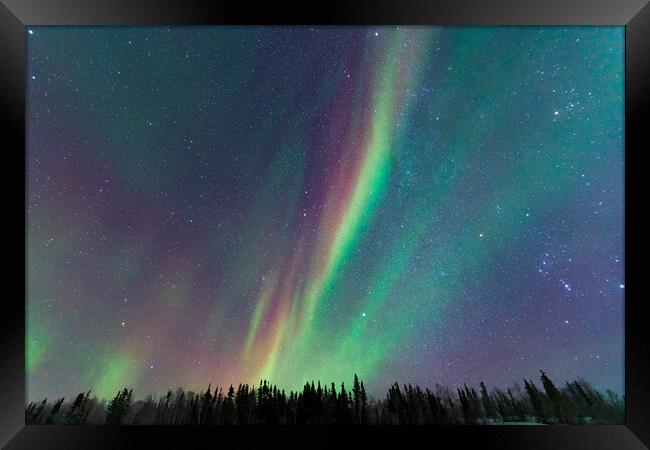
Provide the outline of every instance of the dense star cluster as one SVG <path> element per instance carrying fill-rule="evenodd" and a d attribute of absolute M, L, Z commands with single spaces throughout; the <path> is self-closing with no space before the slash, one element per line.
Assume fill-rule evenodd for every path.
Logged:
<path fill-rule="evenodd" d="M 136 395 L 159 394 L 173 385 L 191 389 L 268 379 L 286 388 L 299 388 L 307 380 L 348 381 L 357 372 L 371 394 L 381 394 L 395 381 L 422 385 L 476 383 L 502 387 L 523 378 L 536 378 L 540 367 L 559 382 L 583 376 L 596 387 L 623 392 L 623 324 L 624 286 L 623 221 L 624 31 L 622 27 L 385 27 L 35 27 L 27 30 L 27 338 L 28 399 L 69 395 L 92 389 L 99 397 L 111 397 L 121 387 L 133 387 Z"/>

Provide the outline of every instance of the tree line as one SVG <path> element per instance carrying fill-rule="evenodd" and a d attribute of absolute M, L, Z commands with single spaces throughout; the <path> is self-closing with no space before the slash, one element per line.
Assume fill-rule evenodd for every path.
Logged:
<path fill-rule="evenodd" d="M 159 398 L 150 397 L 134 401 L 132 389 L 122 389 L 108 402 L 91 397 L 91 392 L 80 393 L 72 402 L 66 403 L 63 397 L 50 404 L 47 399 L 27 404 L 25 414 L 26 424 L 42 424 L 215 425 L 269 425 L 354 424 L 364 425 L 457 424 L 495 424 L 519 422 L 550 424 L 624 424 L 624 398 L 609 390 L 602 394 L 580 377 L 559 389 L 544 372 L 540 371 L 540 388 L 531 379 L 525 379 L 523 389 L 518 384 L 506 389 L 494 388 L 489 393 L 483 382 L 477 388 L 465 386 L 454 390 L 437 384 L 434 390 L 417 386 L 393 384 L 383 399 L 373 399 L 367 393 L 364 385 L 355 373 L 352 388 L 348 390 L 343 382 L 338 388 L 334 383 L 323 386 L 318 382 L 306 383 L 301 391 L 287 393 L 263 379 L 257 387 L 241 383 L 236 390 L 232 384 L 224 393 L 222 388 L 212 390 L 211 384 L 205 392 L 198 393 L 176 389 Z"/>

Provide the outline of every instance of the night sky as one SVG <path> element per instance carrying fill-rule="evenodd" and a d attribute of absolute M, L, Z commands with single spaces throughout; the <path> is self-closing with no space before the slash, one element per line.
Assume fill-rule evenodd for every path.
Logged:
<path fill-rule="evenodd" d="M 36 27 L 27 30 L 27 338 L 28 399 L 68 397 L 91 388 L 100 397 L 112 396 L 121 386 L 133 387 L 136 397 L 165 393 L 170 386 L 195 389 L 268 379 L 284 388 L 300 388 L 308 379 L 349 384 L 356 371 L 374 396 L 384 395 L 389 383 L 446 384 L 476 383 L 504 387 L 524 377 L 538 379 L 540 367 L 558 384 L 581 375 L 598 388 L 623 392 L 624 237 L 623 232 L 624 29 L 620 27 L 488 27 L 446 28 L 392 27 L 207 27 L 196 28 Z"/>

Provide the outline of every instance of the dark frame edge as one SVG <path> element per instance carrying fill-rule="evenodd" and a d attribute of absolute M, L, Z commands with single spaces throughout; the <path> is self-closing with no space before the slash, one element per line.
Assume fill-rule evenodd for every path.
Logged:
<path fill-rule="evenodd" d="M 626 25 L 644 5 L 645 0 L 547 0 L 541 1 L 499 0 L 486 1 L 474 0 L 358 0 L 331 0 L 315 4 L 298 0 L 278 0 L 271 2 L 259 2 L 253 5 L 234 0 L 113 0 L 109 2 L 100 0 L 62 0 L 55 2 L 40 0 L 1 0 L 24 24 L 35 25 L 159 25 L 207 25 L 217 23 L 258 24 L 362 24 L 397 25 L 402 24 L 425 25 Z"/>
<path fill-rule="evenodd" d="M 552 13 L 536 8 L 525 11 L 521 8 L 500 9 L 479 18 L 487 9 L 480 8 L 461 19 L 463 8 L 456 5 L 431 19 L 431 14 L 426 14 L 417 19 L 399 14 L 388 21 L 386 7 L 374 12 L 367 1 L 363 0 L 335 13 L 328 9 L 320 20 L 308 14 L 305 23 L 362 23 L 500 24 L 610 24 L 626 26 L 625 133 L 626 146 L 625 211 L 625 233 L 641 239 L 640 224 L 630 221 L 632 199 L 638 200 L 637 192 L 642 186 L 643 175 L 638 156 L 647 145 L 645 121 L 650 95 L 650 4 L 635 0 L 612 6 L 614 2 L 573 0 L 563 9 L 556 0 L 544 4 Z M 11 145 L 24 148 L 25 88 L 25 24 L 106 24 L 117 23 L 133 25 L 164 23 L 192 24 L 211 23 L 258 22 L 265 23 L 263 9 L 248 16 L 240 10 L 221 7 L 224 1 L 212 10 L 203 2 L 194 0 L 186 2 L 179 16 L 175 7 L 181 3 L 170 0 L 133 2 L 117 1 L 118 6 L 110 11 L 99 1 L 62 1 L 60 10 L 53 11 L 36 1 L 3 0 L 0 4 L 0 52 L 3 56 L 3 66 L 0 75 L 4 88 L 0 93 L 2 116 Z M 627 295 L 625 318 L 626 361 L 625 366 L 626 425 L 588 428 L 610 436 L 609 444 L 616 435 L 621 448 L 641 448 L 650 445 L 650 391 L 646 383 L 650 376 L 650 357 L 648 345 L 644 344 L 646 321 L 640 301 L 631 301 L 631 295 Z M 17 438 L 36 432 L 35 427 L 24 426 L 25 376 L 25 357 L 24 353 L 25 319 L 24 303 L 18 310 L 23 319 L 6 321 L 2 331 L 2 391 L 5 408 L 0 411 L 0 445 L 11 447 Z M 626 239 L 626 268 L 639 264 L 639 244 L 631 245 Z M 90 427 L 84 430 L 70 430 L 81 435 L 114 433 L 126 435 L 116 429 Z M 626 272 L 626 292 L 639 294 L 640 287 L 628 268 Z M 553 440 L 546 438 L 538 440 L 525 439 L 520 442 L 552 444 Z M 570 19 L 558 20 L 562 10 L 568 11 Z M 589 439 L 597 448 L 604 448 L 605 442 Z M 25 195 L 19 201 L 23 221 Z M 487 434 L 486 430 L 467 433 L 475 436 Z M 469 0 L 461 0 L 462 5 L 479 4 Z M 510 436 L 512 432 L 498 431 L 501 437 Z M 56 430 L 48 430 L 45 434 L 53 436 Z M 275 19 L 272 23 L 292 23 Z M 586 431 L 573 430 L 584 437 Z M 11 245 L 25 246 L 17 240 Z M 381 1 L 384 6 L 396 3 Z M 603 12 L 593 13 L 604 5 Z M 583 8 L 592 12 L 583 15 Z M 530 19 L 537 14 L 540 20 Z M 531 435 L 528 429 L 521 434 Z M 15 192 L 7 184 L 8 192 Z"/>
<path fill-rule="evenodd" d="M 646 167 L 640 163 L 640 156 L 648 146 L 648 128 L 647 123 L 650 89 L 650 2 L 646 4 L 629 22 L 625 28 L 625 217 L 625 236 L 634 235 L 637 240 L 643 240 L 640 213 L 636 213 L 635 221 L 631 219 L 639 199 L 639 192 L 642 188 L 642 180 L 647 179 L 642 172 Z M 625 397 L 626 427 L 646 445 L 650 447 L 650 390 L 647 383 L 650 378 L 650 353 L 648 349 L 646 332 L 647 316 L 644 312 L 639 294 L 643 288 L 639 279 L 631 276 L 630 265 L 640 265 L 640 249 L 647 247 L 639 241 L 632 245 L 627 238 L 625 245 L 626 263 L 626 293 L 635 293 L 634 297 L 626 294 L 625 313 Z"/>
<path fill-rule="evenodd" d="M 0 4 L 0 52 L 3 62 L 0 77 L 3 88 L 0 92 L 0 101 L 2 105 L 0 116 L 5 132 L 4 138 L 10 143 L 5 149 L 25 148 L 24 134 L 25 102 L 25 25 L 4 4 Z M 25 376 L 25 322 L 24 283 L 21 289 L 4 300 L 10 305 L 13 298 L 23 298 L 23 305 L 15 312 L 7 314 L 0 329 L 2 346 L 0 360 L 3 366 L 0 370 L 2 385 L 1 393 L 4 405 L 0 412 L 0 444 L 4 445 L 11 437 L 24 428 Z M 25 195 L 23 190 L 23 196 L 13 195 L 9 203 L 16 206 L 17 217 L 25 217 Z M 12 238 L 9 243 L 16 248 L 16 252 L 24 252 L 26 240 L 22 242 L 17 238 Z M 4 192 L 15 193 L 16 186 L 12 184 L 13 178 L 8 179 L 3 177 Z M 19 271 L 24 271 L 24 264 L 11 264 L 16 274 L 9 279 L 19 280 L 20 275 Z M 16 170 L 7 165 L 4 171 L 24 175 L 24 170 Z M 20 224 L 25 231 L 24 222 Z"/>

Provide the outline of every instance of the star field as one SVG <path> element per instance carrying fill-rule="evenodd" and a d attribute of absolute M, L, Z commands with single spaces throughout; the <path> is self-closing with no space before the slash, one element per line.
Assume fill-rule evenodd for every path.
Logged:
<path fill-rule="evenodd" d="M 27 356 L 28 400 L 74 394 L 88 389 L 105 398 L 127 385 L 139 396 L 161 393 L 173 385 L 191 389 L 268 379 L 285 388 L 297 388 L 309 380 L 348 382 L 356 371 L 372 393 L 382 393 L 393 381 L 423 385 L 475 383 L 504 386 L 544 370 L 556 381 L 582 376 L 598 387 L 623 392 L 623 329 L 624 283 L 623 223 L 624 29 L 620 27 L 31 27 L 27 32 Z"/>

